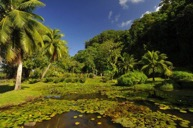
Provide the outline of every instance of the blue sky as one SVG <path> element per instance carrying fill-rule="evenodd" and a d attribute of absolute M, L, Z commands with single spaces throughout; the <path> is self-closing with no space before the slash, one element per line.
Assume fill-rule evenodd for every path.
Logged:
<path fill-rule="evenodd" d="M 67 41 L 69 50 L 69 54 L 72 56 L 80 50 L 84 49 L 85 40 L 86 41 L 106 30 L 114 29 L 115 30 L 124 30 L 129 29 L 132 23 L 135 19 L 140 18 L 143 14 L 151 12 L 156 11 L 157 7 L 161 0 L 40 0 L 47 5 L 41 8 L 36 9 L 35 13 L 41 16 L 45 19 L 44 24 L 49 27 L 53 29 L 59 29 L 65 36 L 63 39 Z"/>

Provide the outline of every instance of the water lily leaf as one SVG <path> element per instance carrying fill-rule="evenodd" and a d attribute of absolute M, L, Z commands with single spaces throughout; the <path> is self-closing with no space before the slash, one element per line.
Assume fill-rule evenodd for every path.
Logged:
<path fill-rule="evenodd" d="M 81 123 L 79 122 L 75 122 L 75 125 L 79 125 Z"/>
<path fill-rule="evenodd" d="M 101 125 L 103 123 L 101 122 L 97 122 L 98 125 Z"/>

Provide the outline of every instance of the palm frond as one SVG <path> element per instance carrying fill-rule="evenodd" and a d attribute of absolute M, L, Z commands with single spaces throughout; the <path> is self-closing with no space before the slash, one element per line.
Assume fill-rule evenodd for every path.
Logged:
<path fill-rule="evenodd" d="M 27 1 L 26 1 L 20 4 L 18 8 L 18 9 L 23 10 L 30 9 L 28 8 L 42 7 L 46 5 L 44 3 L 39 1 L 40 0 L 29 0 Z"/>
<path fill-rule="evenodd" d="M 10 19 L 14 22 L 11 23 L 15 26 L 13 27 L 19 28 L 23 28 L 24 26 L 27 22 L 27 15 L 25 14 L 28 14 L 18 10 L 14 10 L 10 12 L 9 15 Z"/>
<path fill-rule="evenodd" d="M 10 36 L 12 31 L 11 26 L 11 22 L 9 18 L 10 17 L 6 17 L 2 19 L 0 23 L 0 42 L 4 44 L 10 39 Z"/>
<path fill-rule="evenodd" d="M 32 13 L 30 13 L 31 17 L 32 18 L 40 21 L 44 21 L 44 18 L 36 14 Z"/>
<path fill-rule="evenodd" d="M 5 52 L 6 50 L 5 58 L 7 62 L 12 62 L 17 56 L 17 52 L 13 49 L 11 45 L 9 44 L 10 45 L 6 45 L 5 50 L 6 48 Z"/>
<path fill-rule="evenodd" d="M 22 48 L 25 53 L 32 54 L 33 49 L 35 49 L 35 47 L 33 41 L 30 37 L 32 36 L 28 34 L 30 33 L 25 31 L 23 32 L 22 33 L 21 44 Z"/>

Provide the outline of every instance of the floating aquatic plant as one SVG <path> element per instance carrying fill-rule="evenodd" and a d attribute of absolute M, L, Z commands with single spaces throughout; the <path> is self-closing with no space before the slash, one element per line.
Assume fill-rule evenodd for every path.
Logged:
<path fill-rule="evenodd" d="M 79 122 L 75 122 L 75 125 L 79 125 L 81 123 Z"/>
<path fill-rule="evenodd" d="M 178 110 L 182 113 L 187 113 L 187 111 L 182 109 Z"/>
<path fill-rule="evenodd" d="M 100 117 L 102 116 L 97 116 L 98 119 L 102 118 Z"/>
<path fill-rule="evenodd" d="M 103 123 L 101 122 L 97 122 L 98 125 L 101 125 Z"/>
<path fill-rule="evenodd" d="M 73 116 L 74 119 L 78 118 L 78 116 Z"/>
<path fill-rule="evenodd" d="M 83 117 L 83 115 L 78 115 L 79 117 Z"/>
<path fill-rule="evenodd" d="M 91 118 L 92 121 L 96 120 L 94 119 L 96 118 Z"/>

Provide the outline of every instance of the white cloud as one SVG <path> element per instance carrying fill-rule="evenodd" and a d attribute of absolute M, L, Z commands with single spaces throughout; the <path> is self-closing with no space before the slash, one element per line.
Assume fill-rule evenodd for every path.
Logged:
<path fill-rule="evenodd" d="M 155 6 L 154 8 L 156 12 L 160 10 L 161 6 Z"/>
<path fill-rule="evenodd" d="M 120 15 L 116 15 L 114 21 L 117 22 L 119 21 Z"/>
<path fill-rule="evenodd" d="M 143 2 L 145 0 L 129 0 L 130 2 L 135 3 Z"/>
<path fill-rule="evenodd" d="M 140 18 L 141 18 L 146 14 L 150 14 L 152 12 L 150 11 L 146 11 L 146 12 L 142 14 Z"/>
<path fill-rule="evenodd" d="M 119 4 L 124 8 L 126 8 L 124 9 L 128 8 L 128 4 L 127 6 L 128 2 L 135 3 L 143 2 L 145 0 L 119 0 Z"/>
<path fill-rule="evenodd" d="M 108 17 L 108 19 L 111 19 L 113 14 L 112 10 L 111 12 L 110 10 Z"/>
<path fill-rule="evenodd" d="M 119 21 L 121 15 L 118 14 L 118 15 L 113 16 L 113 13 L 109 12 L 109 14 L 108 19 L 112 22 L 110 23 L 115 23 Z"/>
<path fill-rule="evenodd" d="M 119 4 L 124 8 L 128 8 L 128 4 L 127 6 L 128 0 L 119 0 Z"/>
<path fill-rule="evenodd" d="M 129 21 L 122 22 L 120 26 L 120 27 L 124 28 L 122 27 L 127 27 L 132 24 L 132 20 L 127 20 Z"/>

